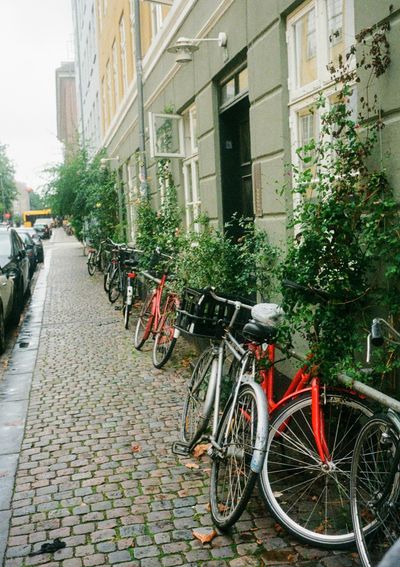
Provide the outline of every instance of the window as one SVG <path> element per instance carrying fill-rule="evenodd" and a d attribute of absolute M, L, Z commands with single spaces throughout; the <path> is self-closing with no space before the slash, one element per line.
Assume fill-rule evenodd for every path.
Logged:
<path fill-rule="evenodd" d="M 104 128 L 106 128 L 108 124 L 109 120 L 108 106 L 107 101 L 106 88 L 104 79 L 103 77 L 101 86 L 102 104 L 103 110 Z"/>
<path fill-rule="evenodd" d="M 122 14 L 119 24 L 120 41 L 121 57 L 121 68 L 122 78 L 123 92 L 125 95 L 128 85 L 127 69 L 126 46 L 126 41 L 125 26 L 124 17 Z"/>
<path fill-rule="evenodd" d="M 118 62 L 118 58 L 116 42 L 115 39 L 112 46 L 113 73 L 113 81 L 114 93 L 114 97 L 115 109 L 117 106 L 120 98 L 119 91 L 119 85 Z"/>
<path fill-rule="evenodd" d="M 163 23 L 163 19 L 162 6 L 158 4 L 151 4 L 151 18 L 152 38 L 153 38 L 157 35 L 158 31 L 161 29 Z"/>
<path fill-rule="evenodd" d="M 221 84 L 220 93 L 221 98 L 220 102 L 221 106 L 227 106 L 236 101 L 248 92 L 248 72 L 247 67 L 235 72 L 235 74 Z"/>
<path fill-rule="evenodd" d="M 187 229 L 194 229 L 197 233 L 200 229 L 200 225 L 196 220 L 198 219 L 200 212 L 199 181 L 198 153 L 197 140 L 196 115 L 196 107 L 194 104 L 183 116 L 184 131 L 185 151 L 186 156 L 183 162 L 183 176 L 185 200 L 186 220 L 186 225 Z"/>
<path fill-rule="evenodd" d="M 303 170 L 309 166 L 297 155 L 297 149 L 318 138 L 320 126 L 320 113 L 315 106 L 315 100 L 318 93 L 323 92 L 329 105 L 334 103 L 335 86 L 327 69 L 328 62 L 337 61 L 340 54 L 344 54 L 350 46 L 354 39 L 353 8 L 353 0 L 309 0 L 301 5 L 287 20 L 287 31 L 289 74 L 289 102 L 292 157 L 293 163 Z M 306 193 L 311 196 L 312 188 Z"/>
<path fill-rule="evenodd" d="M 107 108 L 108 118 L 109 122 L 111 119 L 113 105 L 112 107 L 112 88 L 111 69 L 110 60 L 108 60 L 106 65 L 106 69 L 107 91 Z"/>
<path fill-rule="evenodd" d="M 330 81 L 330 77 L 327 67 L 328 63 L 337 61 L 340 54 L 344 54 L 354 40 L 354 33 L 353 0 L 309 0 L 301 5 L 288 19 L 287 26 L 287 34 L 289 65 L 289 92 L 292 100 L 320 88 Z"/>
<path fill-rule="evenodd" d="M 181 115 L 167 114 L 149 113 L 150 147 L 151 157 L 165 157 L 169 158 L 176 157 L 185 157 L 184 148 L 183 125 Z"/>

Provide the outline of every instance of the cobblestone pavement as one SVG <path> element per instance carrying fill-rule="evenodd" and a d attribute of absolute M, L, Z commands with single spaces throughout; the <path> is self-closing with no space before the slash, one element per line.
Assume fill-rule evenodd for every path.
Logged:
<path fill-rule="evenodd" d="M 178 436 L 179 419 L 187 372 L 179 364 L 179 354 L 165 370 L 157 371 L 152 367 L 149 352 L 139 353 L 134 352 L 132 331 L 124 331 L 121 314 L 107 302 L 100 276 L 88 277 L 81 246 L 59 228 L 49 246 L 52 250 L 44 315 L 30 397 L 26 426 L 16 477 L 5 567 L 20 567 L 35 565 L 72 567 L 113 565 L 149 567 L 182 565 L 233 566 L 287 565 L 325 567 L 349 567 L 356 564 L 355 553 L 329 553 L 302 545 L 283 533 L 268 515 L 256 493 L 250 506 L 230 535 L 219 535 L 209 544 L 203 544 L 193 537 L 192 529 L 211 528 L 210 516 L 207 509 L 209 468 L 207 457 L 200 458 L 198 470 L 184 466 L 193 459 L 181 459 L 171 454 L 171 444 Z M 66 544 L 65 548 L 52 554 L 28 555 L 58 537 Z"/>

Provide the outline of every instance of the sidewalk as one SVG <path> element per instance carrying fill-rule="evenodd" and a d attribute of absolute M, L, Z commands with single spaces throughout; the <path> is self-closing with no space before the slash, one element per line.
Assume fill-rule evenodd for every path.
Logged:
<path fill-rule="evenodd" d="M 309 548 L 286 536 L 267 513 L 257 494 L 230 536 L 218 536 L 209 544 L 203 544 L 193 537 L 192 529 L 203 528 L 212 529 L 210 516 L 207 509 L 208 495 L 209 462 L 205 456 L 197 462 L 199 469 L 185 467 L 195 459 L 180 459 L 171 453 L 171 443 L 177 439 L 186 375 L 176 356 L 163 371 L 152 368 L 149 349 L 142 354 L 133 350 L 133 332 L 124 330 L 121 313 L 110 306 L 104 293 L 100 275 L 89 278 L 81 246 L 59 228 L 47 249 L 51 254 L 48 274 L 43 270 L 33 303 L 46 291 L 42 324 L 35 317 L 35 305 L 28 317 L 41 332 L 33 374 L 24 370 L 32 381 L 28 406 L 29 383 L 21 397 L 19 425 L 21 449 L 18 465 L 16 447 L 9 454 L 0 448 L 0 482 L 12 485 L 9 475 L 2 479 L 2 460 L 11 455 L 16 474 L 12 501 L 0 500 L 0 534 L 11 519 L 4 565 L 10 567 L 37 565 L 72 567 L 113 565 L 149 567 L 182 565 L 233 566 L 285 565 L 319 567 L 350 567 L 358 564 L 351 553 L 330 553 Z M 29 553 L 58 537 L 67 544 L 65 548 L 52 554 L 43 554 L 30 557 Z M 27 411 L 24 435 L 21 427 L 23 411 Z M 3 379 L 10 381 L 13 375 L 8 370 Z M 32 335 L 32 349 L 38 345 Z"/>

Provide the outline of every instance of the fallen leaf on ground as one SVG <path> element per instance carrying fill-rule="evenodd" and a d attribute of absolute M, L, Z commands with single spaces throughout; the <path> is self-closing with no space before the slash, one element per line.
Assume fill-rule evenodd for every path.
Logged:
<path fill-rule="evenodd" d="M 131 451 L 134 453 L 138 452 L 142 449 L 141 448 L 139 444 L 132 443 L 131 446 Z"/>
<path fill-rule="evenodd" d="M 193 536 L 204 544 L 205 543 L 209 543 L 218 535 L 216 531 L 214 530 L 213 530 L 209 532 L 201 532 L 194 530 L 193 530 L 192 535 L 193 533 Z"/>
<path fill-rule="evenodd" d="M 183 358 L 180 363 L 183 368 L 188 368 L 190 366 L 191 360 L 190 358 Z"/>
<path fill-rule="evenodd" d="M 187 463 L 186 462 L 185 467 L 186 467 L 190 469 L 199 469 L 199 465 L 196 463 L 189 463 L 191 462 Z"/>
<path fill-rule="evenodd" d="M 207 452 L 211 445 L 210 443 L 208 444 L 201 444 L 197 445 L 193 451 L 193 455 L 195 458 L 199 458 L 200 457 L 205 453 Z"/>
<path fill-rule="evenodd" d="M 274 527 L 275 530 L 277 534 L 281 534 L 283 532 L 283 528 L 278 524 L 276 523 Z"/>
<path fill-rule="evenodd" d="M 206 506 L 206 511 L 210 512 L 211 510 L 211 505 L 209 501 Z"/>

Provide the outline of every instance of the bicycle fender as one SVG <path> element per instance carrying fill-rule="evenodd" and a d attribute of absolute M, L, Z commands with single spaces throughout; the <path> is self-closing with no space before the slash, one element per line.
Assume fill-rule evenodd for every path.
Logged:
<path fill-rule="evenodd" d="M 252 388 L 256 397 L 258 405 L 260 409 L 259 414 L 257 417 L 257 431 L 254 450 L 250 466 L 251 469 L 254 473 L 259 474 L 263 467 L 266 451 L 268 432 L 268 408 L 265 394 L 260 385 L 256 383 L 246 385 Z"/>

